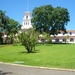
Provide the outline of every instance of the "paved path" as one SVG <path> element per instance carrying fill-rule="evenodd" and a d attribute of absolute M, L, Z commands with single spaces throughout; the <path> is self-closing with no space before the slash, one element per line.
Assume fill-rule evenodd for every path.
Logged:
<path fill-rule="evenodd" d="M 73 71 L 66 71 L 58 70 L 44 69 L 39 68 L 27 67 L 23 66 L 13 65 L 8 64 L 0 63 L 0 75 L 75 75 L 75 72 Z"/>

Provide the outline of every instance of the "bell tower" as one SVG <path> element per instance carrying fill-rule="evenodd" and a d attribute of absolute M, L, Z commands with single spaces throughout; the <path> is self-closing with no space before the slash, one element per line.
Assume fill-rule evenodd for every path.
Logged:
<path fill-rule="evenodd" d="M 25 11 L 24 16 L 21 29 L 28 29 L 32 28 L 31 21 L 31 13 L 30 12 L 26 12 Z"/>
<path fill-rule="evenodd" d="M 27 5 L 27 12 L 24 13 L 24 17 L 22 23 L 22 27 L 21 28 L 22 30 L 26 30 L 32 28 L 31 21 L 31 14 L 32 13 L 28 12 L 29 2 L 28 0 Z"/>

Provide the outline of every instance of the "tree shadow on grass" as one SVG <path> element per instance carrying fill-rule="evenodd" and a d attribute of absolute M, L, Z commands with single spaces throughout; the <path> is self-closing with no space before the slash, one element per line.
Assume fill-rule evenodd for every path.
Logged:
<path fill-rule="evenodd" d="M 26 51 L 20 51 L 19 54 L 26 54 L 35 53 L 39 53 L 41 51 L 39 50 L 35 50 L 29 53 Z"/>
<path fill-rule="evenodd" d="M 57 45 L 63 45 L 72 44 L 70 43 L 64 43 L 60 42 L 58 43 L 52 43 L 54 46 L 54 44 Z"/>
<path fill-rule="evenodd" d="M 12 72 L 4 72 L 0 70 L 0 75 L 3 75 L 12 74 Z"/>

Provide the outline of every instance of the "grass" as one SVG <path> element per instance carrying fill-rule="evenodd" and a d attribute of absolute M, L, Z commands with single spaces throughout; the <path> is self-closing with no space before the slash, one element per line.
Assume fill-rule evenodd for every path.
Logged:
<path fill-rule="evenodd" d="M 15 63 L 17 61 L 23 61 L 24 63 L 24 65 L 39 66 L 47 67 L 54 68 L 62 68 L 71 69 L 75 69 L 75 44 L 52 44 L 48 45 L 37 45 L 36 48 L 36 52 L 34 53 L 30 53 L 28 54 L 24 47 L 25 46 L 17 45 L 19 46 L 6 45 L 2 46 L 1 44 L 0 48 L 0 61 L 2 62 L 6 62 Z"/>

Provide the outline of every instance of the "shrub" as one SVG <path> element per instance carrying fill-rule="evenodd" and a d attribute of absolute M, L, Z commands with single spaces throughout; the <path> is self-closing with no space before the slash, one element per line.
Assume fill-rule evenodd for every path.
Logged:
<path fill-rule="evenodd" d="M 25 47 L 28 52 L 29 53 L 31 53 L 34 49 L 35 51 L 35 46 L 37 43 L 38 39 L 38 35 L 37 31 L 36 33 L 34 29 L 30 29 L 26 31 L 21 33 L 19 36 L 19 38 L 22 43 Z"/>

